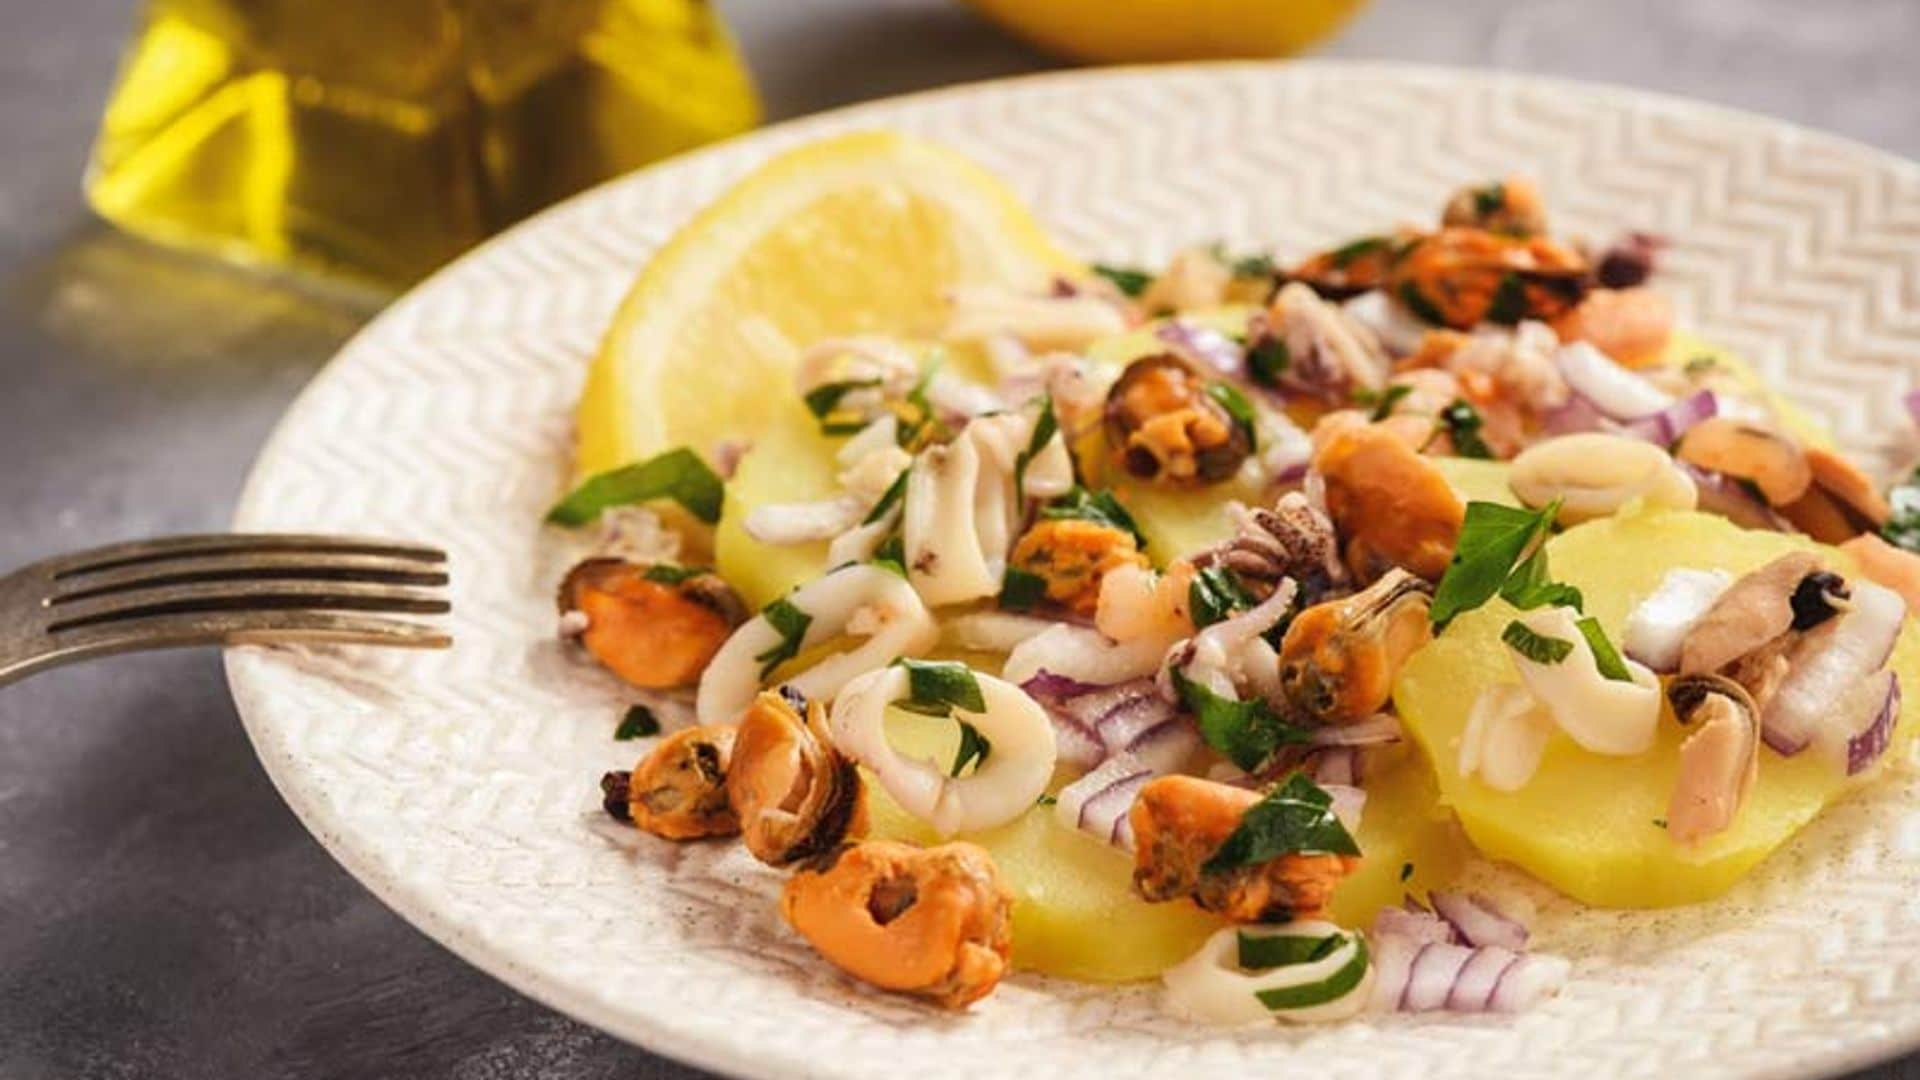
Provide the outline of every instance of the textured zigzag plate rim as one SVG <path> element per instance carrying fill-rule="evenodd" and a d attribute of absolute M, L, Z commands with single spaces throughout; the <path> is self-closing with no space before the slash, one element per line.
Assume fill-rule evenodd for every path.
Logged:
<path fill-rule="evenodd" d="M 1222 64 L 1059 73 L 947 89 L 853 107 L 770 128 L 634 174 L 554 208 L 481 247 L 410 293 L 362 331 L 296 401 L 260 455 L 235 518 L 239 528 L 283 528 L 305 523 L 352 530 L 326 495 L 313 492 L 315 460 L 325 464 L 330 426 L 341 422 L 341 400 L 355 381 L 378 386 L 377 367 L 388 355 L 417 357 L 467 332 L 476 353 L 489 326 L 447 325 L 447 310 L 474 316 L 474 300 L 501 302 L 494 274 L 506 274 L 510 290 L 555 300 L 563 311 L 549 323 L 550 312 L 520 324 L 502 315 L 507 328 L 533 334 L 550 325 L 573 334 L 566 348 L 581 353 L 616 299 L 624 263 L 658 242 L 664 222 L 640 223 L 638 239 L 627 237 L 598 249 L 588 227 L 596 213 L 617 213 L 625 204 L 649 204 L 649 195 L 674 191 L 673 214 L 681 214 L 717 192 L 726 179 L 773 149 L 830 130 L 893 124 L 914 128 L 965 127 L 970 109 L 987 119 L 1014 102 L 1058 109 L 1063 95 L 1090 100 L 1144 93 L 1215 97 L 1218 102 L 1311 100 L 1320 85 L 1344 86 L 1362 98 L 1369 83 L 1410 95 L 1399 107 L 1414 111 L 1413 97 L 1555 105 L 1665 119 L 1692 136 L 1728 128 L 1757 142 L 1828 154 L 1904 193 L 1916 187 L 1917 167 L 1864 146 L 1739 111 L 1646 93 L 1557 80 L 1380 63 L 1298 62 L 1284 65 Z M 267 770 L 289 805 L 335 858 L 388 905 L 461 957 L 539 1001 L 636 1043 L 700 1066 L 744 1075 L 856 1074 L 859 1062 L 823 1062 L 803 1032 L 782 1044 L 727 1036 L 724 1026 L 688 1024 L 693 1018 L 659 1006 L 639 1010 L 603 993 L 580 967 L 524 947 L 461 903 L 457 890 L 421 871 L 403 836 L 368 834 L 368 820 L 393 827 L 391 820 L 366 818 L 335 798 L 345 767 L 322 754 L 305 758 L 317 741 L 307 729 L 313 721 L 360 721 L 379 711 L 381 702 L 403 703 L 421 686 L 408 662 L 358 654 L 239 649 L 228 654 L 229 681 L 246 726 Z M 1738 1071 L 1746 1075 L 1792 1075 L 1843 1070 L 1920 1044 L 1920 1013 L 1909 1009 L 1893 1021 L 1838 1041 L 1792 1030 L 1752 1048 L 1769 1056 L 1742 1058 Z M 1698 293 L 1681 296 L 1682 308 L 1701 308 L 1697 321 L 1738 341 L 1740 331 L 1757 341 L 1779 334 L 1775 326 L 1746 325 L 1723 310 L 1727 280 L 1741 275 L 1709 265 L 1698 271 Z M 527 268 L 520 253 L 566 259 L 539 245 L 551 238 L 578 240 L 600 288 L 584 288 L 585 299 L 544 278 L 553 267 Z M 1889 373 L 1876 336 L 1866 335 L 1867 344 L 1851 342 L 1864 372 L 1839 406 L 1854 411 L 1886 399 L 1902 378 L 1896 359 Z M 1155 1056 L 1160 1068 L 1230 1055 L 1290 1054 L 1290 1043 L 1228 1040 Z M 1911 355 L 1920 333 L 1898 319 L 1916 305 L 1896 290 L 1893 314 L 1869 328 Z M 863 1015 L 902 1016 L 899 1011 L 856 992 L 835 991 L 828 1006 L 845 1010 L 849 1023 Z M 511 341 L 498 370 L 526 369 L 551 382 L 529 350 Z M 497 620 L 476 619 L 459 627 L 462 642 L 503 634 Z M 1104 208 L 1074 221 L 1082 242 L 1099 237 Z M 370 508 L 359 530 L 393 531 L 394 519 Z M 1657 1069 L 1664 1063 L 1656 1056 L 1612 1063 L 1620 1071 Z M 1057 213 L 1059 196 L 1041 178 L 1042 213 Z M 407 795 L 405 778 L 395 774 L 374 792 Z M 1132 244 L 1130 236 L 1105 236 L 1106 247 L 1087 249 L 1096 254 L 1116 254 L 1111 245 Z M 1471 1044 L 1484 1047 L 1492 1033 L 1463 1025 Z M 1779 374 L 1781 356 L 1759 349 L 1761 365 Z M 1439 192 L 1422 181 L 1417 206 L 1431 206 Z M 1332 217 L 1353 228 L 1366 225 L 1349 209 Z M 1329 239 L 1324 221 L 1302 227 L 1317 240 Z M 431 836 L 433 825 L 399 816 L 405 826 Z M 1163 115 L 1152 135 L 1170 138 L 1176 134 Z M 1041 1003 L 1050 988 L 1043 983 L 1021 1000 Z M 1220 234 L 1247 220 L 1244 213 L 1236 223 L 1207 219 Z M 1018 163 L 1002 163 L 1019 186 L 1025 178 Z M 1008 1068 L 1064 1063 L 1004 1060 Z M 1451 1027 L 1427 1038 L 1436 1053 Z M 795 1005 L 811 1006 L 808 987 L 799 989 Z M 1141 194 L 1191 196 L 1175 187 Z M 1841 292 L 1864 293 L 1867 286 L 1849 284 Z M 357 759 L 350 767 L 381 773 Z M 997 136 L 972 132 L 987 145 Z M 1911 274 L 1896 281 L 1911 291 Z M 1911 879 L 1888 877 L 1891 888 Z M 334 687 L 344 687 L 337 698 L 325 696 Z M 1150 241 L 1164 249 L 1167 236 Z M 533 813 L 520 824 L 543 820 Z M 950 1037 L 964 1040 L 964 1026 Z M 775 1026 L 756 1029 L 764 1038 Z M 363 480 L 382 479 L 363 470 Z"/>

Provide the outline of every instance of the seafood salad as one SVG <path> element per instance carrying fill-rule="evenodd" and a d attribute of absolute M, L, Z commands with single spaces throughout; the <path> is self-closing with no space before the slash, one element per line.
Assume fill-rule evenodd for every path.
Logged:
<path fill-rule="evenodd" d="M 1197 246 L 1152 269 L 1064 262 L 1040 280 L 944 284 L 936 321 L 793 338 L 743 317 L 789 381 L 756 387 L 760 422 L 584 476 L 549 516 L 591 550 L 559 583 L 559 632 L 573 650 L 634 689 L 616 737 L 645 740 L 636 763 L 599 779 L 604 813 L 665 843 L 738 844 L 779 883 L 778 917 L 826 963 L 871 986 L 966 1010 L 1019 969 L 1100 983 L 1157 980 L 1168 1012 L 1201 1024 L 1329 1023 L 1369 1013 L 1523 1012 L 1558 993 L 1572 966 L 1532 932 L 1520 897 L 1477 885 L 1473 868 L 1497 863 L 1592 908 L 1648 908 L 1708 901 L 1728 891 L 1828 805 L 1906 758 L 1916 723 L 1901 695 L 1920 674 L 1920 477 L 1872 477 L 1736 357 L 1681 332 L 1659 282 L 1667 241 L 1642 232 L 1599 243 L 1557 233 L 1540 190 L 1513 176 L 1452 192 L 1433 215 L 1303 255 Z"/>

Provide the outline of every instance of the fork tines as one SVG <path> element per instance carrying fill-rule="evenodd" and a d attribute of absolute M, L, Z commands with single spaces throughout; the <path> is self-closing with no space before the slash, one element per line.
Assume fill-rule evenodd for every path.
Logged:
<path fill-rule="evenodd" d="M 176 537 L 111 545 L 45 563 L 49 580 L 43 604 L 44 630 L 57 638 L 154 633 L 171 637 L 189 631 L 233 641 L 277 637 L 427 646 L 447 645 L 447 636 L 421 624 L 372 616 L 400 614 L 429 615 L 448 612 L 446 554 L 435 548 L 380 539 L 296 534 L 220 534 Z"/>

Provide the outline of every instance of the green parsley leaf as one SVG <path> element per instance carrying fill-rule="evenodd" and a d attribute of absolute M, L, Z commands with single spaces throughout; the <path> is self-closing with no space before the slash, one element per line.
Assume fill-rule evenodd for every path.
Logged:
<path fill-rule="evenodd" d="M 1110 491 L 1093 492 L 1076 484 L 1072 489 L 1042 509 L 1039 514 L 1043 519 L 1052 520 L 1070 519 L 1085 520 L 1107 525 L 1130 534 L 1144 547 L 1145 540 L 1132 516 Z"/>
<path fill-rule="evenodd" d="M 1265 253 L 1254 253 L 1227 259 L 1232 275 L 1237 278 L 1270 278 L 1276 275 L 1277 269 L 1273 256 Z"/>
<path fill-rule="evenodd" d="M 1442 326 L 1446 325 L 1447 320 L 1440 310 L 1426 297 L 1412 281 L 1406 281 L 1401 286 L 1398 296 L 1405 307 L 1419 319 L 1431 325 Z"/>
<path fill-rule="evenodd" d="M 1050 394 L 1041 397 L 1041 408 L 1026 448 L 1016 458 L 1016 493 L 1025 494 L 1024 478 L 1027 467 L 1045 448 L 1059 430 L 1057 417 Z"/>
<path fill-rule="evenodd" d="M 1494 182 L 1474 190 L 1473 197 L 1476 212 L 1483 216 L 1491 215 L 1501 210 L 1505 206 L 1506 194 L 1504 182 Z"/>
<path fill-rule="evenodd" d="M 815 387 L 802 396 L 804 403 L 813 416 L 821 422 L 821 430 L 827 434 L 848 434 L 858 431 L 866 425 L 866 419 L 856 414 L 841 415 L 839 408 L 841 401 L 849 392 L 881 386 L 881 379 L 869 378 L 828 382 Z"/>
<path fill-rule="evenodd" d="M 1048 793 L 1044 793 L 1036 798 L 1035 805 L 1040 806 L 1053 806 L 1058 804 L 1058 796 Z"/>
<path fill-rule="evenodd" d="M 1486 317 L 1492 323 L 1511 326 L 1516 324 L 1526 315 L 1528 306 L 1524 280 L 1516 273 L 1510 271 L 1503 275 L 1490 302 Z"/>
<path fill-rule="evenodd" d="M 1365 977 L 1370 962 L 1368 948 L 1364 937 L 1354 936 L 1354 956 L 1336 972 L 1320 982 L 1288 987 L 1257 991 L 1255 995 L 1268 1009 L 1277 1011 L 1309 1008 L 1337 1000 L 1354 991 Z"/>
<path fill-rule="evenodd" d="M 1362 237 L 1337 247 L 1328 253 L 1328 260 L 1334 268 L 1343 269 L 1358 259 L 1371 253 L 1387 249 L 1391 242 L 1390 237 L 1374 235 Z"/>
<path fill-rule="evenodd" d="M 1547 535 L 1561 505 L 1558 500 L 1537 512 L 1486 502 L 1469 502 L 1455 552 L 1435 592 L 1431 615 L 1435 627 L 1442 630 L 1454 617 L 1479 607 L 1498 594 L 1517 564 Z"/>
<path fill-rule="evenodd" d="M 628 708 L 615 732 L 614 737 L 615 741 L 628 741 L 638 738 L 660 734 L 661 726 L 651 710 L 644 705 L 637 704 Z"/>
<path fill-rule="evenodd" d="M 955 759 L 950 770 L 950 776 L 958 778 L 969 764 L 984 762 L 991 752 L 991 742 L 986 738 L 971 724 L 960 720 L 960 740 Z"/>
<path fill-rule="evenodd" d="M 1360 848 L 1331 809 L 1332 796 L 1297 771 L 1245 812 L 1235 829 L 1202 866 L 1202 873 L 1216 873 L 1264 863 L 1288 854 L 1323 854 L 1360 855 Z"/>
<path fill-rule="evenodd" d="M 1189 588 L 1189 609 L 1195 628 L 1203 628 L 1219 622 L 1233 614 L 1253 607 L 1256 601 L 1230 568 L 1217 564 L 1206 567 L 1195 574 Z"/>
<path fill-rule="evenodd" d="M 1091 268 L 1093 272 L 1109 281 L 1128 297 L 1137 298 L 1146 291 L 1153 279 L 1153 275 L 1141 269 L 1096 263 Z"/>
<path fill-rule="evenodd" d="M 1920 470 L 1916 470 L 1912 477 L 1890 490 L 1887 497 L 1893 512 L 1880 535 L 1894 546 L 1920 554 Z"/>
<path fill-rule="evenodd" d="M 1413 386 L 1405 384 L 1395 384 L 1378 393 L 1370 417 L 1375 422 L 1383 420 L 1391 416 L 1396 406 L 1412 393 Z"/>
<path fill-rule="evenodd" d="M 602 472 L 584 481 L 550 510 L 545 520 L 556 525 L 581 526 L 596 520 L 606 509 L 664 498 L 674 500 L 701 521 L 710 524 L 718 522 L 725 493 L 723 481 L 694 451 L 681 446 L 642 462 Z"/>
<path fill-rule="evenodd" d="M 1502 641 L 1531 661 L 1544 665 L 1554 665 L 1563 662 L 1570 654 L 1573 648 L 1572 642 L 1548 635 L 1537 633 L 1521 621 L 1515 620 L 1509 623 L 1502 634 Z"/>
<path fill-rule="evenodd" d="M 862 521 L 862 525 L 870 525 L 883 520 L 904 497 L 911 470 L 911 465 L 901 470 L 897 477 L 892 481 L 879 500 Z"/>
<path fill-rule="evenodd" d="M 1399 880 L 1403 883 L 1410 879 L 1414 871 L 1414 865 L 1410 862 L 1404 862 L 1399 873 Z"/>
<path fill-rule="evenodd" d="M 1263 700 L 1241 701 L 1221 695 L 1204 685 L 1190 680 L 1175 669 L 1173 679 L 1179 697 L 1194 715 L 1197 727 L 1205 743 L 1249 773 L 1256 769 L 1282 745 L 1305 743 L 1308 739 L 1308 733 L 1279 716 Z"/>
<path fill-rule="evenodd" d="M 691 579 L 710 573 L 706 567 L 686 567 L 668 563 L 650 565 L 641 575 L 646 581 L 670 585 L 679 585 Z"/>
<path fill-rule="evenodd" d="M 904 710 L 928 716 L 947 717 L 956 709 L 975 714 L 985 713 L 986 708 L 980 687 L 971 669 L 959 662 L 918 660 L 904 657 L 894 661 L 908 674 L 909 696 L 892 704 Z"/>
<path fill-rule="evenodd" d="M 1632 676 L 1622 657 L 1608 637 L 1596 617 L 1586 617 L 1577 621 L 1576 625 L 1587 642 L 1595 657 L 1597 670 L 1606 678 L 1613 681 L 1632 682 Z"/>
<path fill-rule="evenodd" d="M 1710 354 L 1701 354 L 1687 360 L 1682 367 L 1683 374 L 1691 378 L 1697 378 L 1717 370 L 1720 366 L 1717 358 Z"/>
<path fill-rule="evenodd" d="M 1473 405 L 1463 400 L 1457 400 L 1441 411 L 1439 419 L 1447 433 L 1457 456 L 1491 461 L 1496 456 L 1480 435 L 1485 420 Z"/>
<path fill-rule="evenodd" d="M 1546 606 L 1563 606 L 1584 612 L 1584 597 L 1578 588 L 1549 580 L 1547 555 L 1543 547 L 1538 549 L 1516 569 L 1501 588 L 1500 595 L 1512 605 L 1523 610 L 1531 610 Z"/>
<path fill-rule="evenodd" d="M 789 599 L 784 597 L 771 602 L 760 613 L 781 636 L 780 642 L 753 658 L 761 664 L 760 677 L 763 681 L 781 664 L 797 656 L 802 649 L 805 636 L 812 622 L 812 616 L 793 605 Z"/>
<path fill-rule="evenodd" d="M 1234 422 L 1246 434 L 1250 447 L 1257 448 L 1257 415 L 1253 405 L 1238 388 L 1225 381 L 1216 381 L 1206 385 L 1206 393 L 1227 412 Z"/>
<path fill-rule="evenodd" d="M 1277 335 L 1267 335 L 1259 338 L 1248 347 L 1247 360 L 1250 377 L 1257 383 L 1271 387 L 1277 386 L 1290 364 L 1290 353 L 1285 340 Z"/>
<path fill-rule="evenodd" d="M 1041 576 L 1010 565 L 1004 572 L 1002 586 L 997 602 L 1000 609 L 1012 611 L 1030 611 L 1046 597 L 1047 581 Z"/>
<path fill-rule="evenodd" d="M 872 564 L 891 570 L 904 578 L 908 576 L 904 561 L 904 544 L 902 535 L 897 531 L 885 539 L 875 550 L 870 560 Z"/>
<path fill-rule="evenodd" d="M 1664 830 L 1668 828 L 1668 821 L 1663 818 L 1652 819 L 1652 824 L 1656 827 Z"/>
<path fill-rule="evenodd" d="M 1332 954 L 1347 940 L 1345 935 L 1337 933 L 1319 936 L 1288 934 L 1252 934 L 1240 929 L 1237 934 L 1238 966 L 1245 971 L 1261 971 L 1319 961 Z"/>

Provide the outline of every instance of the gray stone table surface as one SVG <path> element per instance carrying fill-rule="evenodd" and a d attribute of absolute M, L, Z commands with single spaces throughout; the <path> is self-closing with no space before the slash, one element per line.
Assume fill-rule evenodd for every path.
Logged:
<path fill-rule="evenodd" d="M 252 757 L 212 651 L 136 656 L 48 674 L 0 693 L 0 1077 L 693 1077 L 692 1071 L 631 1048 L 525 1000 L 453 958 L 399 920 L 335 866 L 284 807 Z M 77 192 L 84 156 L 133 0 L 0 0 L 0 568 L 108 539 L 224 526 L 248 462 L 293 394 L 370 313 L 126 241 L 88 217 Z M 1920 4 L 1910 0 L 1379 0 L 1326 53 L 1542 72 L 1684 93 L 1829 128 L 1909 156 L 1920 156 Z M 887 94 L 1051 66 L 946 0 L 719 0 L 741 37 L 775 119 Z M 1920 1066 L 1896 1062 L 1870 1076 L 1920 1076 Z"/>

